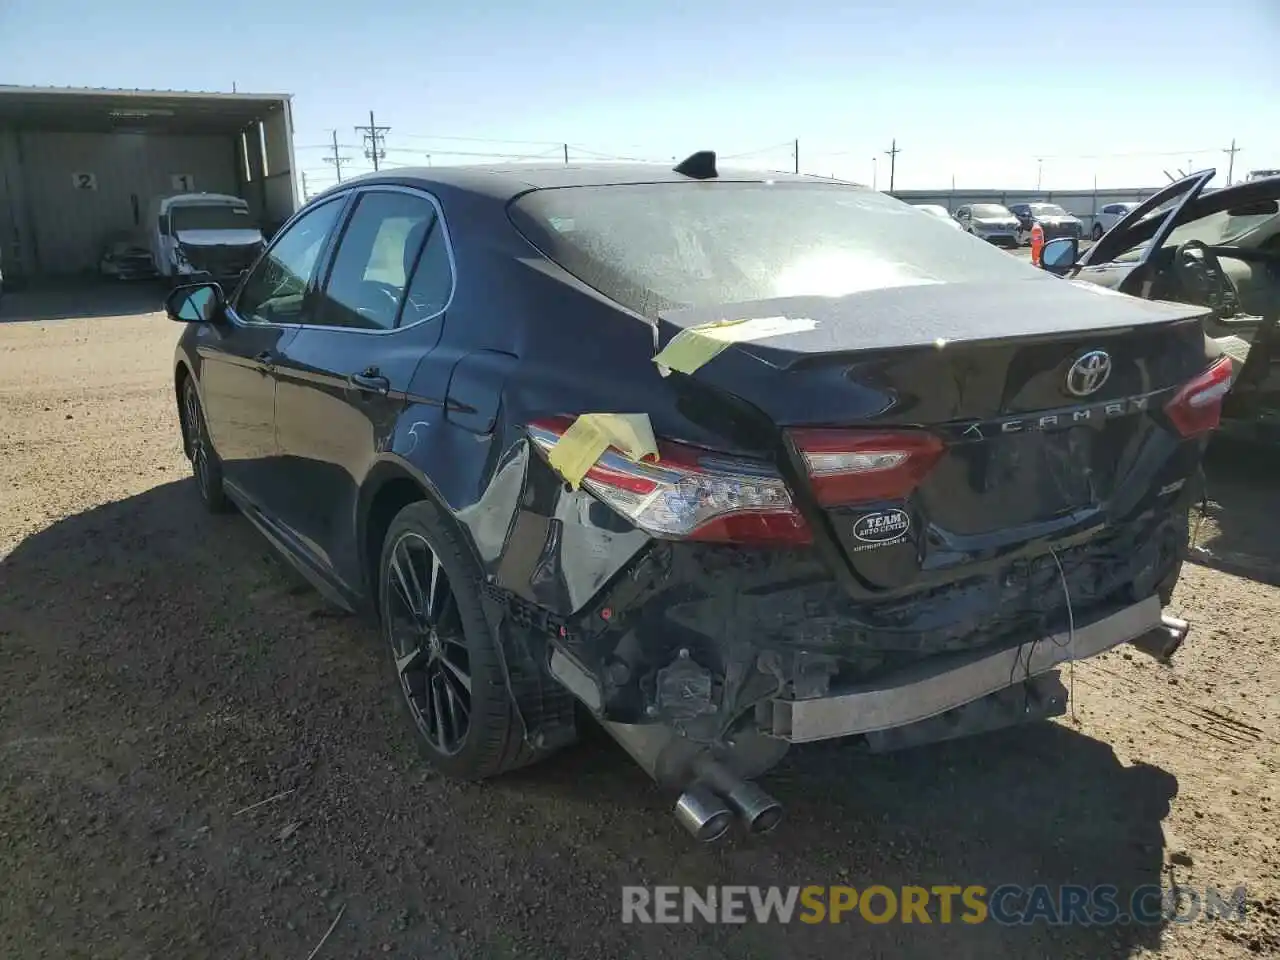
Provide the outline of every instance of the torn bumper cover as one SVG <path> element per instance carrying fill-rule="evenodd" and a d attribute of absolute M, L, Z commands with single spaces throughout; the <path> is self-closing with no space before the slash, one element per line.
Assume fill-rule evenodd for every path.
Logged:
<path fill-rule="evenodd" d="M 1072 630 L 1029 641 L 1003 650 L 931 658 L 868 685 L 835 690 L 823 697 L 799 700 L 774 699 L 760 705 L 758 717 L 771 735 L 792 743 L 806 742 L 875 732 L 920 722 L 1043 674 L 1068 661 L 1085 659 L 1158 630 L 1162 624 L 1160 598 L 1153 596 Z"/>

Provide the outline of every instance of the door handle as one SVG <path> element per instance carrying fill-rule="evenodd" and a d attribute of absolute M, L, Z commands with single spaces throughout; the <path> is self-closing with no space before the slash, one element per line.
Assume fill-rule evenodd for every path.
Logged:
<path fill-rule="evenodd" d="M 253 358 L 256 363 L 260 364 L 269 371 L 274 368 L 275 355 L 269 351 L 264 350 L 258 354 Z"/>
<path fill-rule="evenodd" d="M 390 387 L 389 379 L 379 374 L 376 368 L 371 368 L 360 374 L 353 374 L 348 379 L 351 386 L 358 390 L 374 393 L 385 396 L 389 393 Z"/>

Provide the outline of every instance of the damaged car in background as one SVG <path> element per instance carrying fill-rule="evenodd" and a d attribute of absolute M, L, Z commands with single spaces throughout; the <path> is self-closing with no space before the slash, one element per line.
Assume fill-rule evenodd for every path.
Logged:
<path fill-rule="evenodd" d="M 153 202 L 150 214 L 150 245 L 156 270 L 172 287 L 204 278 L 221 282 L 236 281 L 254 262 L 266 244 L 263 233 L 254 220 L 247 202 L 240 197 L 209 193 L 189 193 L 160 198 Z"/>
<path fill-rule="evenodd" d="M 152 253 L 144 237 L 125 232 L 111 235 L 105 243 L 99 266 L 99 273 L 105 278 L 127 281 L 150 279 L 158 276 Z"/>
<path fill-rule="evenodd" d="M 1229 365 L 1205 357 L 1202 306 L 1138 301 L 1063 282 L 872 189 L 802 176 L 730 174 L 706 151 L 677 164 L 401 169 L 344 182 L 303 207 L 234 290 L 203 282 L 171 293 L 168 316 L 186 324 L 175 353 L 174 384 L 182 441 L 205 505 L 218 511 L 234 503 L 330 600 L 377 616 L 393 675 L 427 760 L 449 776 L 485 779 L 539 759 L 574 741 L 584 707 L 674 799 L 678 822 L 702 841 L 720 837 L 736 819 L 753 833 L 774 828 L 782 808 L 757 781 L 795 745 L 855 736 L 875 750 L 897 749 L 1062 714 L 1067 695 L 1056 668 L 1125 643 L 1168 657 L 1188 627 L 1163 613 L 1179 577 L 1204 436 L 1216 426 Z"/>
<path fill-rule="evenodd" d="M 1229 358 L 1232 370 L 1219 433 L 1249 442 L 1280 444 L 1280 176 L 1247 181 L 1219 190 L 1207 189 L 1216 172 L 1210 168 L 1177 181 L 1135 207 L 1082 256 L 1078 243 L 1070 238 L 1047 242 L 1041 264 L 1050 272 L 1097 287 L 1145 299 L 1184 303 L 1204 310 L 1209 355 Z"/>

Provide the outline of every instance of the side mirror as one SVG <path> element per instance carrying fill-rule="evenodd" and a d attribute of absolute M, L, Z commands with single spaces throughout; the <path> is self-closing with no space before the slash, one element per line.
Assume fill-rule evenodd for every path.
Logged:
<path fill-rule="evenodd" d="M 220 318 L 225 307 L 225 296 L 220 286 L 216 283 L 199 283 L 178 287 L 171 291 L 165 301 L 165 310 L 170 320 L 186 323 L 204 323 L 213 322 Z"/>
<path fill-rule="evenodd" d="M 1046 242 L 1041 251 L 1041 264 L 1042 268 L 1057 275 L 1065 275 L 1075 264 L 1079 255 L 1079 240 L 1074 237 L 1063 237 Z"/>

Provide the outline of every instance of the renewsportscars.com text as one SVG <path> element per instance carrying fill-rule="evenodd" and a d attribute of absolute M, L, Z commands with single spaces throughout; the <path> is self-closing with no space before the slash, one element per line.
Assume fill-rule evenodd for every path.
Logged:
<path fill-rule="evenodd" d="M 1065 925 L 1161 924 L 1243 919 L 1246 890 L 1241 885 L 1224 894 L 1216 888 L 1141 886 L 1123 895 L 1117 886 L 1022 886 L 1005 884 L 992 888 L 983 885 L 883 886 L 797 886 L 785 887 L 729 886 L 699 888 L 672 886 L 623 886 L 622 891 L 622 922 L 627 923 L 726 923 L 815 924 L 848 922 L 940 924 Z"/>

